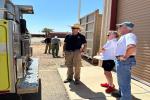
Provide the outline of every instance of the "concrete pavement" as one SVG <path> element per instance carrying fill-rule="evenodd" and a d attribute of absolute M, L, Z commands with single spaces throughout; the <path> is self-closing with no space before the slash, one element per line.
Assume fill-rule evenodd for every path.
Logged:
<path fill-rule="evenodd" d="M 60 58 L 58 58 L 54 59 L 51 54 L 42 54 L 44 53 L 45 45 L 41 44 L 42 45 L 36 44 L 31 45 L 33 46 L 34 57 L 40 58 L 39 59 L 39 76 L 41 80 L 41 100 L 69 100 L 69 99 L 64 86 L 62 81 L 61 80 L 60 76 L 57 70 L 58 67 L 61 67 L 57 65 L 62 62 L 58 59 L 62 59 Z M 56 62 L 59 61 L 59 63 Z"/>
<path fill-rule="evenodd" d="M 92 65 L 88 66 L 85 66 L 85 64 L 82 65 L 85 67 L 82 67 L 81 72 L 81 82 L 83 82 L 79 85 L 75 86 L 73 82 L 64 84 L 68 94 L 71 100 L 86 100 L 84 99 L 91 100 L 115 100 L 117 99 L 113 97 L 109 94 L 106 94 L 105 92 L 105 88 L 101 87 L 100 88 L 100 83 L 106 82 L 105 77 L 103 73 L 103 69 L 102 68 L 97 66 L 97 67 Z M 150 87 L 147 86 L 134 80 L 132 80 L 132 88 L 133 100 L 150 100 Z M 64 68 L 58 68 L 59 73 L 63 81 L 64 80 L 66 79 L 66 74 L 67 68 L 63 67 Z M 116 79 L 116 75 L 113 71 L 114 82 L 116 87 L 117 90 L 118 88 L 117 81 Z M 82 61 L 84 64 L 84 62 L 86 63 L 88 62 Z"/>

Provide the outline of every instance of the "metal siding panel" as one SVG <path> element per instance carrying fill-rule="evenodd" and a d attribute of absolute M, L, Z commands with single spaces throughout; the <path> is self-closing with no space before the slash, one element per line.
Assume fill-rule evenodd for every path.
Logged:
<path fill-rule="evenodd" d="M 118 8 L 117 23 L 120 23 L 124 21 L 131 21 L 136 24 L 135 25 L 134 33 L 136 34 L 138 38 L 137 53 L 137 66 L 133 69 L 132 73 L 133 75 L 141 80 L 145 81 L 149 83 L 150 83 L 150 62 L 149 64 L 150 60 L 150 29 L 149 25 L 150 27 L 150 0 L 118 0 Z M 142 64 L 142 68 L 141 66 Z"/>
<path fill-rule="evenodd" d="M 81 33 L 85 33 L 84 34 L 87 40 L 87 49 L 85 53 L 85 55 L 89 57 L 89 58 L 93 58 L 94 55 L 95 57 L 96 53 L 97 51 L 98 53 L 100 42 L 99 42 L 100 40 L 101 26 L 100 22 L 101 24 L 102 17 L 101 19 L 102 15 L 98 13 L 100 12 L 97 10 L 81 18 L 80 21 L 81 26 L 84 27 L 84 31 L 83 29 Z"/>

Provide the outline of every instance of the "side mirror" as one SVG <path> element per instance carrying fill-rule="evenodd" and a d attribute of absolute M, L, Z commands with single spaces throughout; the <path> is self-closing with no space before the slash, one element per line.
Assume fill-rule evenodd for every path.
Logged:
<path fill-rule="evenodd" d="M 25 34 L 27 32 L 26 21 L 25 19 L 20 19 L 20 28 L 21 34 Z"/>

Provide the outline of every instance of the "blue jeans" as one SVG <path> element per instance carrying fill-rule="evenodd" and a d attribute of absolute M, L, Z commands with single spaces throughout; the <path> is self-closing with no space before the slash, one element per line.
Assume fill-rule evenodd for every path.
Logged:
<path fill-rule="evenodd" d="M 116 61 L 116 69 L 118 82 L 119 88 L 120 94 L 121 92 L 121 96 L 120 100 L 132 100 L 131 91 L 131 72 L 132 66 L 136 65 L 136 61 L 135 58 L 128 58 L 127 60 L 123 61 L 116 60 L 115 63 Z"/>

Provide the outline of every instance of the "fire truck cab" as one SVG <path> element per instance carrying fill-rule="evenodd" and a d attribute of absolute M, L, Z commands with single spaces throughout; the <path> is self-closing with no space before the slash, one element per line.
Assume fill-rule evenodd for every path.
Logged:
<path fill-rule="evenodd" d="M 39 85 L 38 70 L 38 59 L 32 57 L 32 47 L 30 46 L 31 42 L 31 36 L 26 26 L 26 21 L 27 20 L 23 19 L 23 14 L 34 14 L 33 7 L 29 5 L 15 5 L 9 0 L 0 0 L 0 93 L 14 93 L 21 94 L 30 93 L 34 93 L 38 92 Z"/>

